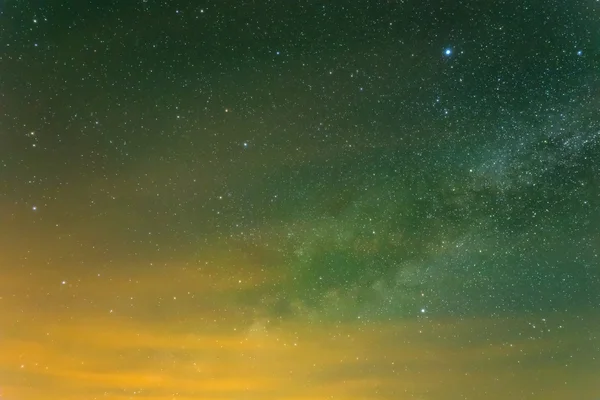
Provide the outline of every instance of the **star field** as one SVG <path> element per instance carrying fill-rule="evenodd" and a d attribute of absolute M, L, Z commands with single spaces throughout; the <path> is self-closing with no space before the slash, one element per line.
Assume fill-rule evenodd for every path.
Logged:
<path fill-rule="evenodd" d="M 525 400 L 594 399 L 600 396 L 600 55 L 600 3 L 596 1 L 380 1 L 292 2 L 80 1 L 44 2 L 0 0 L 0 397 L 13 400 L 91 399 L 432 400 L 521 399 Z"/>

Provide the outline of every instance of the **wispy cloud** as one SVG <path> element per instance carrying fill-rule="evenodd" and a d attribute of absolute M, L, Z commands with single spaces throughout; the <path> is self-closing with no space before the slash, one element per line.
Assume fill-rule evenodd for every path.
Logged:
<path fill-rule="evenodd" d="M 577 333 L 560 328 L 550 321 L 547 328 L 558 332 L 549 334 L 547 340 L 533 340 L 526 337 L 526 329 L 535 329 L 525 320 L 513 321 L 502 330 L 505 334 L 478 341 L 492 325 L 498 333 L 498 320 L 419 320 L 403 323 L 309 325 L 289 322 L 250 336 L 243 330 L 205 328 L 200 324 L 182 327 L 95 315 L 79 320 L 52 321 L 51 317 L 28 315 L 30 323 L 22 326 L 28 331 L 26 335 L 4 335 L 0 345 L 1 382 L 5 395 L 17 399 L 90 398 L 126 399 L 133 396 L 153 400 L 171 399 L 235 399 L 239 398 L 288 399 L 364 399 L 399 398 L 448 399 L 470 385 L 474 393 L 483 393 L 493 387 L 535 388 L 540 394 L 529 398 L 541 399 L 541 390 L 534 382 L 524 383 L 522 376 L 529 374 L 584 380 L 592 378 L 589 372 L 580 371 L 576 378 L 567 366 L 552 362 L 548 355 L 556 353 L 557 346 L 574 351 L 581 364 L 587 356 L 578 349 L 581 337 Z M 589 326 L 591 330 L 599 331 L 598 327 Z"/>

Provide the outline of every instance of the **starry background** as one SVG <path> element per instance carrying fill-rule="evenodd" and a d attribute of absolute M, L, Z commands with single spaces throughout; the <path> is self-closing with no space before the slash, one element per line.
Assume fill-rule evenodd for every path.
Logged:
<path fill-rule="evenodd" d="M 600 394 L 600 72 L 600 1 L 444 1 L 438 0 L 234 1 L 0 0 L 0 397 L 13 400 L 48 399 L 269 399 L 322 400 L 596 399 Z"/>

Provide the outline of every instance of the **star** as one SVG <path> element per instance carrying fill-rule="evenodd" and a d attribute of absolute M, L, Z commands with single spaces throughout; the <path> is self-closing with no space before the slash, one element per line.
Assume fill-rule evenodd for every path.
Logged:
<path fill-rule="evenodd" d="M 8 40 L 2 48 L 2 84 L 9 88 L 0 113 L 0 315 L 9 332 L 0 342 L 0 400 L 7 384 L 12 398 L 26 398 L 30 390 L 58 399 L 68 395 L 72 375 L 91 397 L 150 395 L 158 378 L 164 395 L 185 391 L 205 399 L 224 388 L 230 398 L 344 398 L 349 389 L 373 400 L 424 395 L 437 399 L 485 398 L 491 383 L 500 399 L 522 392 L 540 400 L 547 392 L 568 392 L 572 398 L 593 399 L 598 370 L 591 361 L 600 358 L 597 291 L 596 206 L 594 168 L 600 159 L 600 122 L 596 117 L 600 93 L 589 89 L 596 72 L 589 32 L 600 31 L 600 20 L 586 18 L 577 2 L 561 2 L 561 14 L 547 10 L 558 29 L 549 29 L 546 18 L 531 18 L 531 9 L 475 1 L 462 13 L 450 2 L 435 3 L 435 10 L 404 6 L 402 18 L 419 24 L 400 24 L 385 6 L 368 10 L 369 27 L 355 24 L 365 19 L 364 7 L 274 7 L 258 2 L 250 9 L 239 10 L 227 3 L 138 1 L 141 8 L 123 4 L 86 9 L 81 27 L 63 7 L 19 7 L 0 0 L 0 14 L 23 22 L 1 26 Z M 539 371 L 533 381 L 508 372 L 519 365 Z M 464 368 L 480 364 L 476 379 Z M 422 361 L 431 355 L 443 368 Z M 126 383 L 113 378 L 126 370 Z M 309 380 L 319 385 L 287 384 Z M 106 25 L 116 26 L 117 41 Z M 523 50 L 523 37 L 534 37 Z"/>

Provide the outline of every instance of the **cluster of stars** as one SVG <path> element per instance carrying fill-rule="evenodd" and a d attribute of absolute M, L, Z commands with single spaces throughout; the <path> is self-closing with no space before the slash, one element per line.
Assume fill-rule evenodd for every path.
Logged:
<path fill-rule="evenodd" d="M 349 392 L 375 400 L 429 396 L 436 399 L 487 398 L 493 386 L 501 398 L 545 399 L 550 392 L 589 399 L 596 387 L 599 331 L 594 323 L 600 301 L 597 241 L 600 144 L 597 86 L 600 23 L 582 2 L 556 2 L 540 8 L 525 2 L 463 5 L 422 2 L 244 4 L 221 2 L 213 6 L 145 0 L 132 4 L 4 2 L 0 16 L 2 55 L 0 172 L 1 228 L 0 269 L 0 304 L 7 330 L 0 343 L 0 385 L 14 387 L 15 398 L 26 398 L 32 389 L 61 399 L 65 387 L 86 388 L 73 396 L 117 396 L 145 393 L 158 381 L 166 397 L 216 397 L 207 387 L 227 387 L 230 397 L 303 398 L 344 398 Z M 20 369 L 36 367 L 35 352 L 18 346 L 32 342 L 58 369 L 47 376 L 27 375 Z M 120 365 L 135 372 L 103 374 L 88 366 Z M 536 380 L 519 379 L 525 365 L 536 371 Z M 236 371 L 221 383 L 209 371 Z M 78 376 L 75 386 L 59 379 Z M 442 371 L 431 358 L 449 364 Z M 437 375 L 435 385 L 422 377 Z M 470 380 L 476 366 L 479 380 Z"/>

